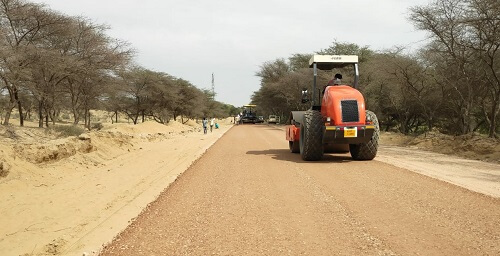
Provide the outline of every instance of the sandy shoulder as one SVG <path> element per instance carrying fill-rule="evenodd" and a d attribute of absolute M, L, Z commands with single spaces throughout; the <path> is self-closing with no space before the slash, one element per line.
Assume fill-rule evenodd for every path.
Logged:
<path fill-rule="evenodd" d="M 154 124 L 145 124 L 141 126 L 121 126 L 118 131 L 104 131 L 90 134 L 92 149 L 90 153 L 77 153 L 70 157 L 47 163 L 37 164 L 17 158 L 13 162 L 9 175 L 0 181 L 0 255 L 82 255 L 96 252 L 129 224 L 131 219 L 135 217 L 230 128 L 230 125 L 224 125 L 206 135 L 198 130 L 176 127 L 164 127 Z M 45 146 L 31 146 L 24 146 L 25 155 L 31 154 L 30 149 L 42 150 Z M 14 152 L 5 149 L 3 155 L 15 156 Z M 64 148 L 64 153 L 73 149 Z M 62 147 L 54 144 L 50 147 Z"/>
<path fill-rule="evenodd" d="M 428 176 L 460 186 L 467 189 L 493 197 L 500 198 L 500 165 L 498 164 L 460 158 L 455 156 L 448 155 L 411 148 L 396 146 L 391 146 L 381 145 L 375 160 L 383 162 Z"/>

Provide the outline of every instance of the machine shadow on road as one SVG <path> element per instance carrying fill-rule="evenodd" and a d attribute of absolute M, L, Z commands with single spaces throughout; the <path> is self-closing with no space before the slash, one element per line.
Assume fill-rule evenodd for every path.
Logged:
<path fill-rule="evenodd" d="M 269 126 L 269 125 L 264 129 L 267 130 L 272 130 L 283 131 L 283 129 L 279 127 Z"/>
<path fill-rule="evenodd" d="M 306 161 L 302 160 L 300 154 L 296 154 L 290 153 L 289 149 L 268 149 L 264 150 L 247 151 L 247 154 L 254 155 L 262 155 L 269 156 L 276 160 L 293 162 L 298 163 L 341 163 L 350 162 L 353 160 L 349 154 L 325 154 L 320 161 Z"/>
<path fill-rule="evenodd" d="M 285 131 L 282 127 L 269 125 L 265 124 L 241 124 L 242 126 L 245 125 L 257 127 L 260 129 L 268 130 L 273 131 Z"/>

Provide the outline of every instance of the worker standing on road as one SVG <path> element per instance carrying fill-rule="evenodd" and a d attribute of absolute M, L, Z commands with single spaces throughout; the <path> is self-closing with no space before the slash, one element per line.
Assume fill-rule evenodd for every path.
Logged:
<path fill-rule="evenodd" d="M 215 118 L 212 118 L 210 122 L 210 131 L 212 132 L 214 124 L 215 124 Z"/>
<path fill-rule="evenodd" d="M 236 125 L 239 124 L 240 118 L 240 114 L 238 113 L 236 117 L 235 122 Z"/>
<path fill-rule="evenodd" d="M 207 121 L 206 117 L 204 117 L 202 121 L 203 128 L 204 132 L 204 134 L 208 134 L 207 133 L 208 119 Z"/>

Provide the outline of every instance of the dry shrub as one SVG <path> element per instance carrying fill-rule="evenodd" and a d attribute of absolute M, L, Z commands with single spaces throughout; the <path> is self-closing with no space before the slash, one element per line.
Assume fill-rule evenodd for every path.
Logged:
<path fill-rule="evenodd" d="M 91 128 L 93 129 L 91 130 L 98 130 L 98 131 L 104 128 L 103 124 L 99 122 L 100 123 L 94 123 Z"/>
<path fill-rule="evenodd" d="M 52 126 L 51 129 L 58 133 L 60 137 L 78 136 L 84 132 L 85 130 L 84 128 L 79 126 L 73 125 L 54 125 L 56 126 Z"/>
<path fill-rule="evenodd" d="M 6 163 L 2 162 L 0 162 L 0 177 L 6 177 L 9 173 L 10 166 Z"/>

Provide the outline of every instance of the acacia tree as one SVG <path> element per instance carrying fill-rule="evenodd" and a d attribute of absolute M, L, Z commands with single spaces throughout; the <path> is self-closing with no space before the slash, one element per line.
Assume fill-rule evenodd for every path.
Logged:
<path fill-rule="evenodd" d="M 309 106 L 301 103 L 301 90 L 304 89 L 312 90 L 312 72 L 309 67 L 309 60 L 313 54 L 294 54 L 286 60 L 281 58 L 263 63 L 260 68 L 255 74 L 261 78 L 261 88 L 252 95 L 252 102 L 257 104 L 260 112 L 266 114 L 276 114 L 288 119 L 288 113 L 293 110 L 304 110 Z M 367 47 L 361 47 L 355 44 L 347 43 L 334 42 L 331 46 L 325 49 L 318 51 L 317 54 L 343 55 L 350 54 L 360 56 L 360 62 L 364 63 L 375 53 Z M 318 72 L 318 78 L 317 83 L 319 86 L 318 91 L 321 91 L 321 85 L 325 85 L 333 76 L 333 72 Z M 348 69 L 336 70 L 345 74 L 346 80 L 354 76 L 353 71 Z M 321 93 L 316 94 L 320 97 Z"/>
<path fill-rule="evenodd" d="M 213 91 L 209 89 L 202 89 L 203 96 L 202 99 L 202 104 L 204 107 L 202 111 L 204 117 L 213 117 L 215 116 L 216 108 L 215 93 L 211 92 Z"/>
<path fill-rule="evenodd" d="M 90 110 L 103 105 L 114 112 L 116 122 L 119 111 L 125 112 L 136 124 L 141 116 L 143 121 L 149 116 L 159 122 L 164 123 L 179 116 L 190 118 L 198 118 L 208 111 L 213 115 L 217 113 L 220 105 L 211 97 L 187 81 L 173 77 L 164 73 L 155 72 L 139 67 L 127 68 L 133 53 L 126 43 L 110 38 L 105 34 L 108 27 L 95 24 L 87 19 L 79 17 L 71 17 L 52 11 L 44 6 L 30 3 L 24 0 L 0 0 L 0 83 L 2 94 L 2 116 L 5 112 L 4 124 L 8 124 L 11 112 L 17 105 L 21 124 L 36 106 L 38 113 L 39 127 L 48 126 L 50 119 L 54 125 L 61 111 L 71 111 L 76 125 L 84 118 L 86 127 L 90 129 Z M 4 102 L 4 94 L 9 95 Z"/>
<path fill-rule="evenodd" d="M 467 8 L 468 14 L 464 21 L 472 37 L 466 46 L 474 51 L 476 59 L 480 60 L 480 67 L 482 72 L 481 76 L 483 85 L 486 89 L 485 96 L 480 100 L 482 109 L 485 119 L 489 126 L 489 136 L 492 137 L 496 136 L 496 130 L 498 126 L 498 115 L 500 111 L 500 3 L 495 0 L 470 0 Z"/>
<path fill-rule="evenodd" d="M 280 109 L 286 104 L 286 100 L 280 92 L 281 88 L 279 83 L 285 76 L 291 72 L 291 68 L 288 62 L 284 58 L 280 58 L 273 61 L 269 61 L 262 64 L 259 71 L 257 71 L 255 75 L 261 78 L 261 88 L 252 95 L 252 103 L 257 104 L 259 112 L 266 114 L 271 113 L 275 114 L 281 112 Z"/>
<path fill-rule="evenodd" d="M 309 61 L 313 54 L 303 54 L 295 53 L 297 54 L 292 54 L 292 56 L 288 58 L 289 62 L 289 67 L 291 71 L 297 71 L 301 69 L 308 68 L 309 66 Z"/>
<path fill-rule="evenodd" d="M 497 123 L 496 121 L 500 106 L 500 84 L 498 79 L 500 71 L 498 64 L 499 59 L 500 37 L 500 4 L 494 0 L 441 0 L 432 2 L 426 6 L 418 6 L 411 9 L 410 20 L 420 29 L 428 31 L 433 40 L 428 49 L 441 58 L 437 65 L 437 71 L 441 73 L 449 87 L 454 89 L 452 97 L 455 106 L 460 112 L 460 127 L 463 134 L 473 131 L 474 117 L 480 105 L 489 125 L 488 132 L 490 137 L 496 136 Z"/>
<path fill-rule="evenodd" d="M 70 34 L 62 40 L 64 44 L 60 48 L 60 54 L 67 57 L 66 67 L 69 71 L 62 84 L 62 90 L 70 100 L 70 108 L 74 118 L 74 124 L 78 124 L 83 115 L 86 127 L 90 129 L 90 109 L 96 107 L 99 97 L 105 93 L 115 72 L 121 67 L 125 65 L 129 62 L 132 55 L 132 50 L 128 49 L 127 44 L 120 41 L 114 40 L 105 35 L 107 26 L 97 25 L 86 19 L 78 17 L 71 20 L 68 26 Z"/>
<path fill-rule="evenodd" d="M 421 123 L 426 122 L 428 131 L 432 129 L 438 115 L 444 104 L 444 98 L 443 91 L 435 81 L 435 75 L 432 68 L 427 65 L 417 57 L 403 54 L 398 50 L 394 52 L 388 52 L 374 55 L 365 67 L 364 72 L 369 78 L 369 82 L 365 83 L 365 89 L 367 100 L 370 104 L 371 108 L 377 112 L 382 125 L 387 125 L 386 130 L 395 124 L 399 124 L 399 130 L 405 134 L 417 130 Z"/>
<path fill-rule="evenodd" d="M 149 114 L 148 115 L 158 122 L 161 123 L 168 123 L 173 116 L 173 109 L 175 109 L 175 102 L 177 102 L 179 97 L 179 89 L 175 81 L 175 78 L 165 73 L 157 73 L 158 77 L 158 82 L 153 85 L 150 92 L 151 95 L 150 100 Z"/>
<path fill-rule="evenodd" d="M 352 43 L 334 41 L 330 47 L 323 49 L 317 52 L 318 54 L 335 55 L 357 55 L 359 58 L 359 63 L 363 63 L 367 61 L 374 55 L 374 51 L 367 46 L 360 46 L 356 44 Z"/>
<path fill-rule="evenodd" d="M 83 111 L 85 114 L 85 121 L 90 128 L 89 110 L 96 107 L 97 98 L 105 92 L 114 73 L 130 62 L 133 52 L 129 47 L 127 43 L 117 40 L 112 39 L 105 35 L 107 27 L 94 24 L 81 18 L 78 22 L 78 39 L 75 48 L 79 61 L 83 66 L 80 71 L 75 73 L 73 77 L 75 83 L 80 90 L 83 100 Z"/>
<path fill-rule="evenodd" d="M 101 105 L 103 109 L 111 113 L 110 118 L 113 123 L 119 123 L 119 113 L 122 112 L 123 108 L 122 100 L 124 92 L 122 91 L 122 87 L 123 81 L 121 77 L 118 76 L 114 77 L 110 77 L 107 88 L 102 95 Z"/>
<path fill-rule="evenodd" d="M 174 120 L 177 120 L 177 117 L 181 116 L 182 119 L 181 122 L 186 122 L 190 119 L 203 116 L 204 115 L 206 106 L 205 107 L 204 93 L 189 82 L 183 79 L 175 79 L 175 81 L 179 94 L 176 101 L 172 112 Z M 186 120 L 184 121 L 184 117 Z"/>
<path fill-rule="evenodd" d="M 4 125 L 8 124 L 12 110 L 17 105 L 20 116 L 20 124 L 23 125 L 22 103 L 19 97 L 19 93 L 29 80 L 29 76 L 27 68 L 34 61 L 31 57 L 46 37 L 52 35 L 49 33 L 44 33 L 49 28 L 58 25 L 60 16 L 56 15 L 39 5 L 27 2 L 23 0 L 0 0 L 0 26 L 2 30 L 0 42 L 0 76 L 9 94 L 10 100 L 6 110 L 4 121 Z"/>
<path fill-rule="evenodd" d="M 305 61 L 311 55 L 307 54 L 295 54 L 290 57 L 288 62 L 283 59 L 278 59 L 272 62 L 267 62 L 262 65 L 260 70 L 255 74 L 261 78 L 261 88 L 252 95 L 252 103 L 257 104 L 258 112 L 267 115 L 272 114 L 281 116 L 285 119 L 288 118 L 288 113 L 293 110 L 304 110 L 309 106 L 301 103 L 301 91 L 304 89 L 312 90 L 312 73 Z"/>
<path fill-rule="evenodd" d="M 207 113 L 207 103 L 209 99 L 203 90 L 198 89 L 188 81 L 174 77 L 165 73 L 153 71 L 138 67 L 119 72 L 119 76 L 111 84 L 110 89 L 105 94 L 103 102 L 107 110 L 114 113 L 116 123 L 117 121 L 118 112 L 124 112 L 136 125 L 141 115 L 144 121 L 146 117 L 151 118 L 160 123 L 168 123 L 171 118 L 175 120 L 181 116 L 181 122 L 186 122 L 191 119 L 200 117 Z M 218 102 L 214 102 L 216 107 Z"/>
<path fill-rule="evenodd" d="M 121 110 L 132 120 L 134 124 L 137 124 L 140 116 L 142 116 L 144 122 L 144 117 L 148 107 L 149 101 L 151 96 L 149 92 L 158 81 L 158 78 L 155 73 L 149 70 L 137 66 L 132 68 L 129 70 L 120 72 L 119 75 L 121 82 L 120 94 L 121 94 L 120 100 L 122 104 Z"/>
<path fill-rule="evenodd" d="M 71 108 L 76 124 L 80 119 L 80 115 L 84 115 L 86 125 L 89 120 L 88 115 L 90 107 L 95 107 L 97 99 L 105 87 L 105 82 L 117 67 L 129 61 L 131 53 L 124 43 L 112 39 L 105 35 L 106 26 L 96 25 L 83 18 L 73 18 L 52 11 L 41 5 L 29 3 L 23 0 L 0 0 L 0 28 L 2 32 L 0 38 L 0 77 L 10 96 L 10 103 L 7 108 L 4 124 L 8 124 L 12 109 L 17 105 L 20 115 L 21 126 L 24 118 L 21 98 L 18 94 L 26 89 L 35 98 L 38 104 L 39 126 L 43 127 L 43 118 L 48 122 L 49 117 L 54 123 L 60 109 L 67 107 L 65 97 L 69 95 Z"/>
<path fill-rule="evenodd" d="M 278 82 L 283 76 L 289 72 L 290 72 L 290 67 L 285 59 L 281 58 L 280 58 L 273 61 L 266 62 L 262 65 L 260 66 L 260 70 L 256 72 L 256 74 L 255 75 L 261 78 L 261 85 L 265 85 L 265 84 Z"/>
<path fill-rule="evenodd" d="M 36 53 L 31 56 L 33 61 L 29 66 L 31 80 L 29 84 L 28 89 L 34 97 L 38 104 L 39 127 L 43 127 L 43 121 L 46 120 L 46 125 L 47 127 L 49 118 L 55 124 L 55 119 L 57 106 L 55 106 L 61 102 L 62 93 L 61 95 L 60 83 L 66 78 L 67 74 L 64 64 L 62 65 L 64 57 L 59 55 L 58 53 L 52 50 L 43 50 L 39 49 Z"/>

